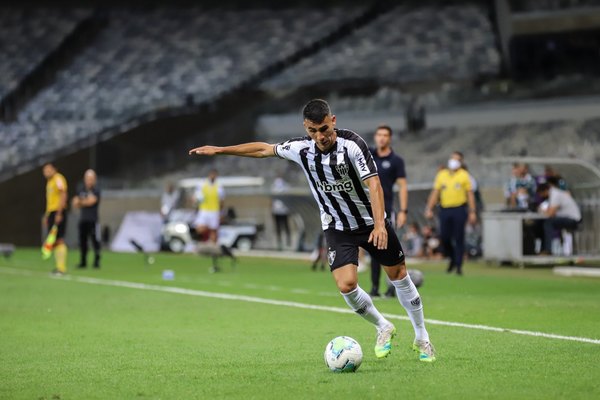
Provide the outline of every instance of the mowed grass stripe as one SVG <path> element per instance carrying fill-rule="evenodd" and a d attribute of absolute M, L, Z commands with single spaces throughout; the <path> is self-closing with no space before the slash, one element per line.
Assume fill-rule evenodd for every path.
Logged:
<path fill-rule="evenodd" d="M 53 279 L 98 285 L 155 291 L 201 297 L 266 304 L 270 305 L 348 314 L 354 314 L 350 309 L 330 306 L 326 306 L 289 301 L 269 299 L 251 296 L 213 292 L 169 286 L 147 284 L 135 282 L 94 278 L 68 275 L 63 277 L 51 277 Z M 549 333 L 505 328 L 476 324 L 470 324 L 432 319 L 425 319 L 428 324 L 505 333 L 559 340 L 579 342 L 600 345 L 600 339 L 572 336 L 567 336 Z M 33 271 L 11 268 L 0 267 L 0 272 L 10 274 L 34 275 Z M 400 320 L 408 320 L 407 316 L 385 313 L 386 318 Z"/>

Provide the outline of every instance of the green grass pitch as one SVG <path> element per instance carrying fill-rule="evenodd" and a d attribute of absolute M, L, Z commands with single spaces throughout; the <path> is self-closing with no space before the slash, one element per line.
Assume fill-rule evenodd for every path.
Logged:
<path fill-rule="evenodd" d="M 410 348 L 414 334 L 408 320 L 394 320 L 399 332 L 390 357 L 378 361 L 373 353 L 375 329 L 356 315 L 251 302 L 81 282 L 78 276 L 166 286 L 216 293 L 225 293 L 307 304 L 346 308 L 328 272 L 310 272 L 308 262 L 242 257 L 234 270 L 225 259 L 222 274 L 209 274 L 210 259 L 189 255 L 158 254 L 154 265 L 145 265 L 141 255 L 105 253 L 102 270 L 70 270 L 71 279 L 50 279 L 51 262 L 42 262 L 38 250 L 19 249 L 11 260 L 0 259 L 0 399 L 422 399 L 585 399 L 600 398 L 600 344 L 588 343 L 432 324 L 427 327 L 438 352 L 438 361 L 431 365 L 419 362 Z M 445 274 L 443 264 L 430 263 L 417 266 L 425 273 L 425 284 L 420 290 L 424 301 L 426 318 L 587 338 L 600 339 L 600 279 L 556 277 L 547 269 L 521 270 L 491 267 L 474 263 L 467 264 L 464 278 Z M 349 335 L 361 343 L 365 355 L 362 366 L 355 374 L 333 374 L 324 366 L 323 351 L 328 341 L 338 335 Z M 376 299 L 376 303 L 382 312 L 406 315 L 396 300 Z M 176 271 L 174 281 L 161 280 L 164 268 Z M 363 288 L 370 290 L 368 274 L 359 275 Z M 71 251 L 71 265 L 78 255 Z"/>

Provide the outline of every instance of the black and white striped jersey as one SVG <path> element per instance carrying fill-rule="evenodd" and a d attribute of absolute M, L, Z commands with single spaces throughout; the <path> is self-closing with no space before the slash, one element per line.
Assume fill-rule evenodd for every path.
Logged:
<path fill-rule="evenodd" d="M 323 230 L 334 229 L 341 231 L 353 231 L 366 228 L 374 225 L 372 210 L 368 190 L 363 184 L 364 179 L 377 175 L 377 169 L 367 145 L 361 137 L 350 130 L 336 129 L 337 135 L 337 141 L 327 153 L 320 152 L 314 141 L 308 136 L 296 138 L 275 145 L 275 154 L 279 157 L 293 161 L 302 167 L 309 183 L 313 195 L 319 206 Z"/>

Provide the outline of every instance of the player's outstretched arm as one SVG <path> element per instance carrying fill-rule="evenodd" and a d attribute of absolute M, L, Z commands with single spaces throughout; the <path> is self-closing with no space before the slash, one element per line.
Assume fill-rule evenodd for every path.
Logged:
<path fill-rule="evenodd" d="M 275 156 L 275 152 L 274 149 L 275 145 L 262 142 L 251 142 L 237 145 L 221 147 L 217 146 L 203 146 L 191 149 L 188 154 L 193 155 L 212 156 L 219 155 L 230 155 L 247 157 L 260 158 Z"/>

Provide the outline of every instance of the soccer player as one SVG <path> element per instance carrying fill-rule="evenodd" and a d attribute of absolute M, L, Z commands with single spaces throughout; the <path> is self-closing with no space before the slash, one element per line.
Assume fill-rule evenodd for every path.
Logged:
<path fill-rule="evenodd" d="M 384 206 L 386 215 L 391 221 L 395 221 L 396 228 L 401 228 L 406 222 L 408 207 L 408 193 L 404 160 L 393 152 L 391 145 L 392 129 L 386 125 L 380 125 L 375 132 L 374 139 L 376 147 L 371 150 L 378 172 L 383 192 L 384 200 Z M 377 260 L 373 258 L 371 260 L 371 277 L 372 287 L 370 295 L 376 297 L 380 297 L 379 288 L 381 266 Z M 400 212 L 396 214 L 394 210 L 393 188 L 394 184 L 398 185 Z M 393 297 L 395 293 L 394 285 L 390 285 L 385 293 L 386 297 Z"/>
<path fill-rule="evenodd" d="M 383 192 L 372 156 L 364 140 L 353 131 L 336 128 L 336 119 L 325 100 L 315 99 L 307 103 L 303 110 L 304 128 L 308 136 L 300 137 L 277 144 L 254 142 L 225 147 L 205 146 L 194 148 L 188 153 L 205 156 L 230 155 L 260 158 L 275 156 L 296 162 L 302 167 L 313 195 L 319 206 L 322 225 L 328 246 L 328 262 L 338 288 L 349 307 L 377 328 L 375 353 L 378 358 L 386 357 L 391 352 L 391 341 L 397 329 L 376 309 L 371 298 L 358 284 L 357 264 L 359 246 L 368 250 L 381 264 L 395 287 L 399 301 L 407 311 L 415 332 L 414 350 L 418 352 L 420 361 L 435 362 L 435 351 L 429 339 L 424 320 L 423 307 L 419 293 L 407 273 L 403 251 L 395 232 L 385 218 Z"/>
<path fill-rule="evenodd" d="M 90 169 L 85 170 L 83 184 L 78 189 L 77 195 L 73 198 L 72 203 L 73 207 L 82 209 L 78 226 L 79 233 L 80 261 L 78 268 L 86 268 L 87 264 L 88 239 L 91 239 L 95 257 L 94 258 L 93 268 L 100 268 L 100 243 L 99 238 L 98 211 L 100 199 L 100 190 L 97 186 L 97 176 L 94 170 Z"/>
<path fill-rule="evenodd" d="M 64 176 L 58 172 L 55 166 L 51 163 L 48 163 L 43 166 L 43 176 L 47 179 L 46 190 L 46 211 L 43 220 L 44 225 L 49 231 L 55 224 L 57 228 L 56 239 L 52 248 L 55 258 L 55 268 L 52 273 L 59 276 L 64 275 L 67 270 L 66 264 L 67 256 L 67 247 L 64 241 L 66 226 L 67 182 Z"/>
<path fill-rule="evenodd" d="M 202 184 L 197 190 L 195 196 L 199 203 L 199 210 L 194 224 L 197 232 L 201 236 L 208 232 L 209 240 L 213 243 L 217 242 L 218 229 L 220 225 L 221 210 L 223 205 L 224 193 L 223 189 L 216 180 L 218 174 L 216 170 L 210 170 L 207 181 Z"/>

